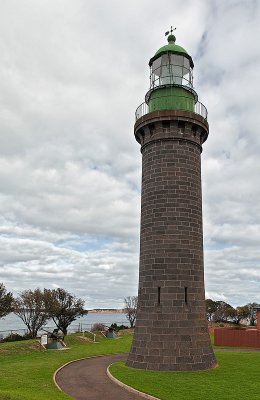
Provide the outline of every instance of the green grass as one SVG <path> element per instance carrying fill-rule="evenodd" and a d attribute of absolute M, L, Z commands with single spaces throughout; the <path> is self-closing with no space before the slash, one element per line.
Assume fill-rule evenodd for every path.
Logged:
<path fill-rule="evenodd" d="M 148 371 L 126 367 L 124 362 L 119 362 L 114 364 L 110 367 L 110 371 L 116 378 L 130 386 L 164 400 L 232 400 L 238 398 L 245 400 L 260 400 L 260 354 L 256 352 L 217 352 L 216 356 L 220 367 L 206 371 L 190 372 L 166 372 Z"/>
<path fill-rule="evenodd" d="M 93 343 L 81 340 L 77 335 L 71 335 L 66 338 L 66 342 L 69 349 L 65 350 L 56 350 L 40 351 L 36 341 L 30 340 L 26 341 L 0 344 L 0 400 L 54 400 L 71 399 L 71 397 L 66 395 L 57 389 L 53 381 L 53 375 L 55 370 L 67 362 L 77 359 L 101 354 L 105 354 L 129 351 L 132 339 L 132 335 L 125 335 L 121 338 L 116 340 L 110 340 L 105 338 L 99 337 L 97 339 L 99 343 Z"/>
<path fill-rule="evenodd" d="M 122 362 L 114 364 L 111 368 L 111 373 L 120 380 L 135 388 L 165 400 L 232 400 L 238 397 L 244 400 L 260 400 L 260 386 L 259 382 L 260 370 L 260 354 L 256 352 L 226 352 L 218 351 L 217 356 L 220 367 L 209 371 L 191 372 L 165 372 L 147 371 L 128 368 Z M 59 367 L 72 360 L 103 354 L 117 353 L 129 351 L 132 339 L 127 330 L 119 340 L 109 340 L 102 337 L 97 338 L 99 343 L 94 344 L 80 339 L 77 335 L 70 335 L 65 339 L 69 350 L 59 351 L 52 350 L 40 351 L 36 341 L 31 340 L 27 341 L 0 344 L 0 400 L 54 400 L 71 399 L 71 397 L 59 391 L 53 382 L 53 374 Z"/>

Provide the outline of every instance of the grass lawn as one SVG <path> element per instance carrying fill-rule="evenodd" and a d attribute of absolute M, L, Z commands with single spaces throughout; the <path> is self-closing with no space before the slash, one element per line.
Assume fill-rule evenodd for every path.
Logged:
<path fill-rule="evenodd" d="M 209 371 L 191 372 L 166 372 L 146 371 L 128 368 L 122 362 L 111 365 L 111 373 L 120 380 L 131 386 L 165 400 L 232 400 L 238 397 L 244 400 L 260 400 L 260 353 L 246 352 L 224 352 L 218 351 L 217 356 L 220 367 Z M 0 400 L 59 400 L 72 398 L 58 390 L 53 381 L 53 374 L 57 368 L 72 360 L 102 354 L 125 352 L 129 351 L 132 339 L 132 335 L 127 331 L 123 331 L 124 336 L 117 340 L 111 340 L 101 337 L 97 337 L 98 343 L 85 342 L 77 335 L 71 335 L 66 338 L 66 342 L 69 349 L 60 351 L 54 350 L 40 351 L 37 343 L 33 340 L 9 343 L 0 343 Z"/>
<path fill-rule="evenodd" d="M 110 368 L 111 374 L 121 381 L 139 390 L 150 394 L 163 400 L 232 400 L 237 398 L 245 400 L 260 400 L 260 353 L 254 352 L 223 352 L 216 352 L 219 367 L 208 371 L 190 372 L 168 372 L 146 371 L 139 369 L 135 369 L 126 367 L 124 362 L 120 362 L 113 364 Z"/>
<path fill-rule="evenodd" d="M 0 343 L 0 400 L 55 400 L 70 399 L 71 397 L 64 394 L 58 390 L 53 381 L 53 374 L 57 368 L 69 361 L 90 356 L 129 351 L 132 339 L 132 335 L 126 334 L 122 338 L 115 340 L 108 339 L 101 337 L 97 337 L 98 343 L 87 342 L 79 338 L 78 335 L 69 335 L 66 339 L 66 343 L 69 349 L 65 350 L 57 350 L 39 351 L 39 348 L 35 340 L 9 343 Z"/>

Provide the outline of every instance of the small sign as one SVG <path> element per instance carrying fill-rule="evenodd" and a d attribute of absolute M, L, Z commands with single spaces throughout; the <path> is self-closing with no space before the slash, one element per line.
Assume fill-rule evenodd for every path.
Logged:
<path fill-rule="evenodd" d="M 42 336 L 41 334 L 41 345 L 44 346 L 48 344 L 48 335 L 47 334 L 43 334 Z"/>

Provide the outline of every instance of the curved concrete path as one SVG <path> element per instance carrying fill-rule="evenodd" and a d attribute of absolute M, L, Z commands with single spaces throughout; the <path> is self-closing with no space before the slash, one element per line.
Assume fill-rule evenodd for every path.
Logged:
<path fill-rule="evenodd" d="M 140 400 L 141 397 L 137 394 L 131 393 L 111 381 L 108 377 L 106 372 L 107 368 L 110 364 L 127 358 L 127 353 L 122 353 L 89 358 L 72 362 L 66 365 L 56 372 L 55 380 L 60 389 L 77 400 L 99 400 L 103 399 L 108 400 Z"/>

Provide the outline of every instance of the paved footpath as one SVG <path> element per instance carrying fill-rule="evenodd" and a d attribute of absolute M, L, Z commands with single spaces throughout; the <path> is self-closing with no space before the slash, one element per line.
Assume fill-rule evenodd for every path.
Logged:
<path fill-rule="evenodd" d="M 90 358 L 77 361 L 70 363 L 58 371 L 55 378 L 57 384 L 63 391 L 77 400 L 139 400 L 142 398 L 139 395 L 132 393 L 112 382 L 108 377 L 106 373 L 106 369 L 110 364 L 127 358 L 126 352 L 121 354 L 116 354 Z"/>

